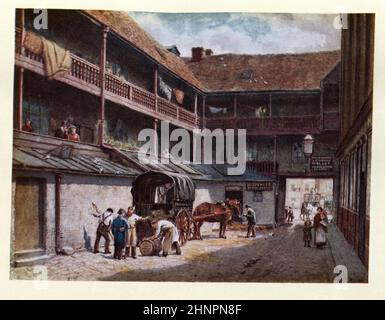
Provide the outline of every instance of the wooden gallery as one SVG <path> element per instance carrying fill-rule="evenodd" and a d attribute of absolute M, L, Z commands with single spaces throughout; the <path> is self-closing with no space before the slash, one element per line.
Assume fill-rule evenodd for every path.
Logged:
<path fill-rule="evenodd" d="M 337 191 L 338 163 L 334 158 L 338 145 L 339 125 L 339 97 L 340 51 L 332 51 L 297 54 L 257 55 L 214 54 L 212 50 L 199 47 L 192 48 L 191 58 L 180 57 L 175 47 L 165 48 L 148 35 L 130 16 L 122 12 L 77 10 L 48 10 L 49 24 L 47 29 L 34 30 L 34 10 L 21 9 L 16 12 L 15 52 L 12 226 L 12 264 L 25 265 L 43 260 L 69 246 L 75 250 L 92 249 L 98 220 L 91 215 L 91 203 L 96 203 L 102 211 L 111 206 L 115 211 L 132 205 L 131 185 L 137 176 L 148 171 L 158 171 L 187 176 L 195 183 L 194 207 L 203 202 L 216 202 L 235 198 L 243 205 L 250 204 L 257 213 L 257 223 L 270 226 L 284 222 L 285 197 L 288 179 L 332 179 L 334 195 Z M 168 121 L 171 128 L 183 128 L 192 131 L 199 128 L 247 129 L 247 171 L 241 176 L 228 176 L 226 164 L 153 163 L 141 164 L 138 158 L 138 132 L 146 127 L 159 130 L 161 121 Z M 311 152 L 307 154 L 305 137 L 311 137 Z M 334 214 L 337 204 L 333 200 L 329 208 Z"/>

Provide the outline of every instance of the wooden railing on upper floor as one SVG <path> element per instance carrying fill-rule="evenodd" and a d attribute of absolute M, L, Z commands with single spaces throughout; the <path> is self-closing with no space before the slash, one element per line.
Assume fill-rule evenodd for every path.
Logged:
<path fill-rule="evenodd" d="M 149 110 L 154 117 L 164 118 L 165 115 L 167 119 L 172 118 L 189 125 L 196 126 L 199 122 L 198 116 L 194 113 L 189 111 L 182 107 L 176 105 L 160 97 L 155 97 L 155 94 L 132 84 L 127 81 L 108 72 L 105 72 L 105 90 L 112 94 L 120 97 L 128 102 L 130 101 Z M 99 88 L 101 87 L 100 74 L 100 70 L 99 66 L 93 64 L 71 53 L 71 67 L 70 76 L 92 86 Z M 21 33 L 21 29 L 16 27 L 15 38 L 15 50 L 17 54 L 22 55 Z M 43 63 L 43 57 L 35 54 L 25 49 L 23 53 L 24 57 L 39 63 Z"/>
<path fill-rule="evenodd" d="M 229 129 L 231 128 L 246 129 L 250 132 L 264 132 L 268 134 L 274 134 L 303 133 L 310 132 L 308 133 L 318 132 L 320 129 L 320 115 L 311 115 L 309 116 L 284 116 L 276 117 L 254 118 L 230 117 L 232 118 L 206 118 L 206 126 L 209 128 L 216 128 Z"/>

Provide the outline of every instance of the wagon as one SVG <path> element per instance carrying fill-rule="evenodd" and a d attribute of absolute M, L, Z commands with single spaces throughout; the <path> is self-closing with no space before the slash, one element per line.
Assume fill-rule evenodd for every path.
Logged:
<path fill-rule="evenodd" d="M 136 177 L 131 191 L 133 198 L 133 204 L 138 215 L 142 217 L 146 217 L 151 215 L 155 212 L 164 212 L 168 217 L 176 226 L 179 232 L 179 240 L 182 245 L 194 236 L 195 228 L 195 224 L 192 218 L 192 209 L 195 196 L 195 184 L 189 176 L 181 174 L 175 173 L 155 171 L 149 171 Z M 138 235 L 139 241 L 141 236 Z"/>

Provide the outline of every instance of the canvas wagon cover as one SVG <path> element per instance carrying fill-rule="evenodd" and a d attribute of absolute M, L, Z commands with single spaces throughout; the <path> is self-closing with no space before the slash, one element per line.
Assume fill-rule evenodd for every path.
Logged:
<path fill-rule="evenodd" d="M 172 183 L 174 188 L 174 200 L 186 202 L 193 202 L 195 198 L 195 184 L 189 176 L 175 173 L 166 172 L 149 171 L 140 175 L 135 179 L 133 183 L 133 187 L 131 191 L 133 198 L 134 205 L 137 203 L 154 203 L 156 191 L 156 188 L 163 185 L 167 183 Z"/>

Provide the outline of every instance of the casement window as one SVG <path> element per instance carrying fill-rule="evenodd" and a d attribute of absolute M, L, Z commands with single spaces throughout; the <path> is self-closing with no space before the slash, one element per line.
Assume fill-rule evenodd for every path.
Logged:
<path fill-rule="evenodd" d="M 32 122 L 32 126 L 35 133 L 43 134 L 48 135 L 49 133 L 49 112 L 47 106 L 41 101 L 37 99 L 32 98 L 28 98 L 23 101 L 23 123 L 25 123 L 26 119 L 30 119 Z"/>
<path fill-rule="evenodd" d="M 292 146 L 292 163 L 295 164 L 304 164 L 306 161 L 303 150 L 303 143 L 299 142 L 295 142 Z"/>

